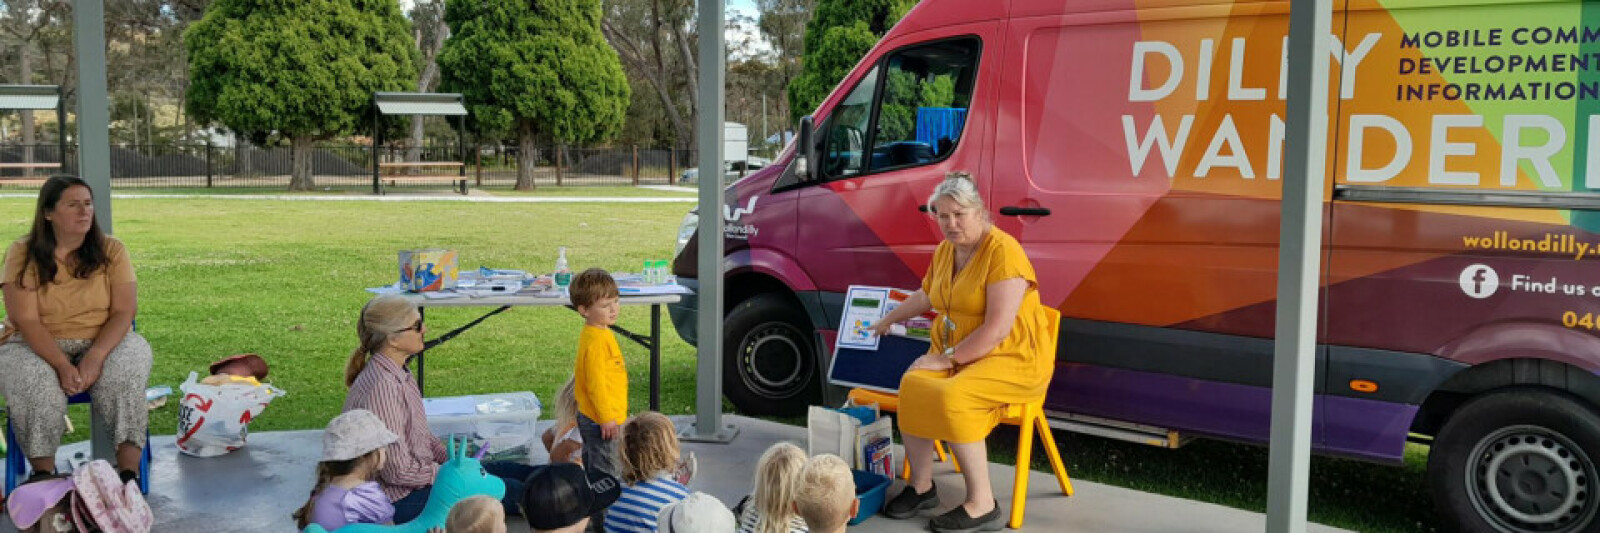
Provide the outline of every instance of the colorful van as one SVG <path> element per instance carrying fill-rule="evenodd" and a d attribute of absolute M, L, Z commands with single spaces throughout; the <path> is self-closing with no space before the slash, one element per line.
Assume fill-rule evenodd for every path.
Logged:
<path fill-rule="evenodd" d="M 1288 1 L 1080 0 L 1069 2 L 924 0 L 894 27 L 802 125 L 799 142 L 769 167 L 727 188 L 725 392 L 739 410 L 792 415 L 836 392 L 822 383 L 848 285 L 916 287 L 941 236 L 921 205 L 946 172 L 974 174 L 996 225 L 1021 240 L 1039 274 L 1042 299 L 1062 312 L 1061 350 L 1046 405 L 1057 427 L 1174 447 L 1193 436 L 1261 443 L 1267 441 L 1286 87 Z M 1321 453 L 1399 464 L 1407 441 L 1431 444 L 1428 474 L 1446 528 L 1467 531 L 1590 531 L 1600 528 L 1600 411 L 1600 20 L 1600 4 L 1574 1 L 1337 0 L 1333 19 L 1328 144 L 1313 445 Z M 692 213 L 681 231 L 676 274 L 690 282 L 696 278 Z M 694 342 L 693 302 L 671 313 L 681 336 Z"/>

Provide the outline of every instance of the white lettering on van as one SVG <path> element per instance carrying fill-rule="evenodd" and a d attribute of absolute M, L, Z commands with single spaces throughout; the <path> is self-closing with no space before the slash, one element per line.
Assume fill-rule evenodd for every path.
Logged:
<path fill-rule="evenodd" d="M 1185 60 L 1177 45 L 1166 41 L 1134 41 L 1128 93 L 1130 102 L 1157 101 L 1172 95 L 1183 81 L 1186 71 Z M 1338 37 L 1330 34 L 1332 59 L 1340 68 L 1340 99 L 1353 99 L 1358 68 L 1383 37 L 1382 33 L 1367 33 L 1353 49 L 1346 49 Z M 1247 87 L 1244 82 L 1245 69 L 1262 66 L 1262 61 L 1251 62 L 1247 57 L 1247 38 L 1235 37 L 1230 41 L 1228 67 L 1228 89 L 1226 99 L 1234 101 L 1261 101 L 1267 99 L 1267 89 L 1263 87 Z M 1199 39 L 1195 67 L 1195 97 L 1197 101 L 1208 101 L 1213 70 L 1218 67 L 1216 60 L 1216 43 L 1212 38 Z M 1283 36 L 1280 45 L 1277 99 L 1286 100 L 1287 94 L 1288 36 Z M 1155 55 L 1162 56 L 1169 67 L 1164 80 L 1148 80 L 1154 87 L 1146 87 L 1147 67 Z"/>
<path fill-rule="evenodd" d="M 1265 88 L 1251 88 L 1243 86 L 1242 80 L 1245 63 L 1246 39 L 1242 37 L 1234 37 L 1232 43 L 1231 61 L 1229 76 L 1228 99 L 1235 101 L 1252 101 L 1265 100 Z"/>
<path fill-rule="evenodd" d="M 1517 185 L 1518 161 L 1526 159 L 1532 164 L 1539 186 L 1546 188 L 1559 188 L 1562 184 L 1549 159 L 1563 148 L 1566 142 L 1566 132 L 1564 126 L 1553 117 L 1546 115 L 1505 115 L 1504 120 L 1500 181 L 1502 186 L 1513 187 Z M 1546 132 L 1547 140 L 1542 146 L 1523 146 L 1521 142 L 1523 138 L 1523 129 L 1540 128 Z"/>
<path fill-rule="evenodd" d="M 1199 161 L 1195 171 L 1195 178 L 1205 178 L 1213 166 L 1235 167 L 1244 179 L 1254 179 L 1255 175 L 1234 122 L 1231 114 L 1225 114 L 1206 150 Z M 1219 153 L 1224 144 L 1228 147 L 1229 155 L 1224 156 Z"/>
<path fill-rule="evenodd" d="M 1183 60 L 1177 48 L 1172 44 L 1162 41 L 1139 41 L 1134 43 L 1132 65 L 1129 88 L 1129 102 L 1156 101 L 1169 95 L 1176 89 L 1183 75 Z M 1168 79 L 1155 89 L 1146 89 L 1142 87 L 1145 74 L 1146 57 L 1152 53 L 1157 53 L 1166 57 L 1171 68 Z"/>
<path fill-rule="evenodd" d="M 1349 142 L 1347 150 L 1347 180 L 1352 183 L 1379 183 L 1387 181 L 1400 173 L 1411 159 L 1413 149 L 1410 136 L 1402 123 L 1392 117 L 1381 115 L 1355 114 L 1349 118 Z M 1390 161 L 1376 168 L 1363 167 L 1366 132 L 1369 128 L 1377 128 L 1388 132 L 1395 142 L 1395 153 Z"/>
<path fill-rule="evenodd" d="M 1331 48 L 1334 62 L 1339 63 L 1341 67 L 1340 92 L 1340 98 L 1347 100 L 1353 98 L 1356 85 L 1356 79 L 1357 67 L 1366 57 L 1382 37 L 1382 33 L 1368 33 L 1354 50 L 1347 52 L 1337 36 L 1330 36 L 1333 40 Z M 1285 46 L 1287 46 L 1287 37 L 1285 37 Z M 1287 58 L 1285 51 L 1285 66 Z M 1285 90 L 1279 94 L 1286 94 Z M 1285 73 L 1288 68 L 1284 68 Z"/>
<path fill-rule="evenodd" d="M 1194 115 L 1184 115 L 1180 122 L 1177 132 L 1171 137 L 1166 136 L 1166 130 L 1160 115 L 1155 115 L 1143 139 L 1138 138 L 1133 115 L 1122 115 L 1122 121 L 1132 173 L 1136 176 L 1140 175 L 1153 143 L 1159 147 L 1166 174 L 1169 179 L 1174 177 L 1178 161 L 1178 155 L 1182 153 L 1188 139 L 1190 129 L 1193 123 Z"/>
<path fill-rule="evenodd" d="M 1589 115 L 1589 132 L 1587 152 L 1587 162 L 1585 172 L 1585 187 L 1591 189 L 1600 189 L 1600 159 L 1595 158 L 1600 152 L 1600 135 L 1596 135 L 1595 132 L 1600 132 L 1600 115 Z"/>
<path fill-rule="evenodd" d="M 1269 122 L 1269 138 L 1267 168 L 1267 180 L 1279 180 L 1281 175 L 1282 151 L 1286 133 L 1284 120 L 1278 114 L 1271 114 Z"/>
<path fill-rule="evenodd" d="M 1449 142 L 1449 130 L 1453 128 L 1477 128 L 1482 126 L 1484 118 L 1480 115 L 1437 115 L 1432 118 L 1431 141 L 1432 148 L 1429 159 L 1428 180 L 1429 184 L 1478 186 L 1481 178 L 1476 171 L 1446 171 L 1446 159 L 1450 156 L 1471 156 L 1475 154 L 1477 144 L 1469 142 Z"/>

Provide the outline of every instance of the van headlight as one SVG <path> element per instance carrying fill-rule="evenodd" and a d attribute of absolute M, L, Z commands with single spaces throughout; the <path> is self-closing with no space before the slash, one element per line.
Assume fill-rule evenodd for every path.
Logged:
<path fill-rule="evenodd" d="M 676 242 L 673 257 L 679 255 L 686 246 L 689 240 L 697 230 L 699 221 L 697 211 L 692 210 L 686 214 L 682 220 L 678 229 Z"/>

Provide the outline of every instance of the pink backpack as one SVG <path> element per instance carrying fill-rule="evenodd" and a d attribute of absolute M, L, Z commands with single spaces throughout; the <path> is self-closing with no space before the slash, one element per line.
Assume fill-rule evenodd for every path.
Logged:
<path fill-rule="evenodd" d="M 69 478 L 26 484 L 17 488 L 10 498 L 12 516 L 17 526 L 27 531 L 91 533 L 150 533 L 153 523 L 152 512 L 135 483 L 123 483 L 114 468 L 105 460 L 95 460 L 78 467 Z"/>

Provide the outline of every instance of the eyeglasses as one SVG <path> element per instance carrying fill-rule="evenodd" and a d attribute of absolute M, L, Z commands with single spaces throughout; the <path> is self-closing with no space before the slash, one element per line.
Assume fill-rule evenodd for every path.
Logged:
<path fill-rule="evenodd" d="M 415 331 L 420 333 L 423 327 L 423 319 L 419 318 L 413 325 L 403 329 L 395 332 L 396 334 L 403 333 L 407 331 Z"/>

